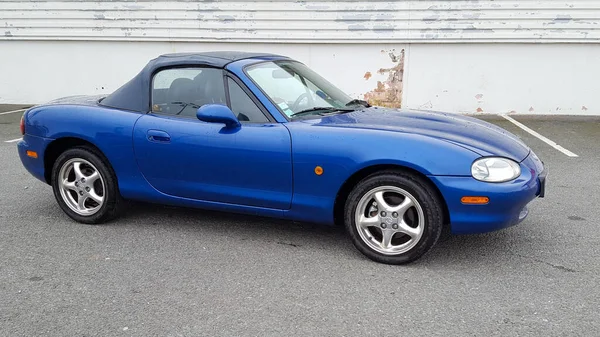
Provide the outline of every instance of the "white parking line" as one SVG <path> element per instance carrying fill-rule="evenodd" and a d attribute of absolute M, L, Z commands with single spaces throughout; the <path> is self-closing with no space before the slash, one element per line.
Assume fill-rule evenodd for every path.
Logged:
<path fill-rule="evenodd" d="M 525 131 L 536 137 L 551 146 L 557 150 L 570 157 L 578 157 L 578 155 L 570 151 L 559 145 L 555 142 L 549 139 L 544 136 L 533 130 L 509 116 L 505 115 L 501 115 L 502 117 L 511 122 Z"/>
<path fill-rule="evenodd" d="M 11 111 L 5 112 L 1 112 L 0 115 L 9 114 L 18 112 L 22 112 L 28 109 L 20 109 L 18 110 Z"/>
<path fill-rule="evenodd" d="M 9 143 L 17 142 L 23 139 L 21 138 L 17 138 L 19 139 L 15 139 L 6 141 L 4 142 Z"/>

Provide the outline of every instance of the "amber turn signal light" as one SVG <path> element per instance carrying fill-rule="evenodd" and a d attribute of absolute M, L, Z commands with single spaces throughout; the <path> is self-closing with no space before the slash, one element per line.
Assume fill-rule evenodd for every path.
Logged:
<path fill-rule="evenodd" d="M 314 170 L 315 174 L 320 176 L 321 175 L 323 174 L 323 168 L 320 166 L 316 166 Z"/>
<path fill-rule="evenodd" d="M 28 150 L 26 153 L 28 157 L 34 158 L 38 158 L 38 156 L 37 152 Z"/>
<path fill-rule="evenodd" d="M 461 202 L 464 204 L 477 204 L 482 205 L 480 204 L 485 204 L 489 203 L 489 199 L 488 197 L 476 196 L 465 196 L 461 198 Z"/>

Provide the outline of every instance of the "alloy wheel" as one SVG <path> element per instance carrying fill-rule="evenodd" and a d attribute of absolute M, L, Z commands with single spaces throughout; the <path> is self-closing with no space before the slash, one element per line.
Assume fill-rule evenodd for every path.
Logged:
<path fill-rule="evenodd" d="M 58 182 L 61 197 L 70 209 L 79 215 L 84 216 L 90 216 L 98 212 L 105 202 L 105 193 L 106 189 L 104 179 L 96 167 L 87 160 L 80 158 L 72 158 L 64 163 L 59 171 Z"/>
<path fill-rule="evenodd" d="M 406 252 L 415 247 L 423 235 L 425 222 L 425 218 L 421 206 L 416 198 L 405 190 L 395 186 L 381 186 L 368 191 L 359 201 L 355 213 L 355 225 L 362 240 L 372 249 L 384 255 L 398 255 Z"/>

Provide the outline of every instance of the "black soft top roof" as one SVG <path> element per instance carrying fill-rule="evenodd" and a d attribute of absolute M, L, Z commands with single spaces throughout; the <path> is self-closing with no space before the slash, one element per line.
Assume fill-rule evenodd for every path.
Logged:
<path fill-rule="evenodd" d="M 208 66 L 210 67 L 223 68 L 228 64 L 239 60 L 252 58 L 257 60 L 272 59 L 285 59 L 286 57 L 274 54 L 242 52 L 236 51 L 218 51 L 214 52 L 190 53 L 184 53 L 164 54 L 152 60 L 133 78 L 114 92 L 102 100 L 100 104 L 104 106 L 125 110 L 144 112 L 148 111 L 150 103 L 150 86 L 152 75 L 157 71 L 162 68 L 190 65 Z"/>

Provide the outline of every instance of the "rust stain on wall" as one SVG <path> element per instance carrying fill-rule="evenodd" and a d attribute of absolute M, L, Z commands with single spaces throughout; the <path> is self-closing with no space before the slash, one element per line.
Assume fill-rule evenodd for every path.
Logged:
<path fill-rule="evenodd" d="M 400 108 L 402 103 L 403 79 L 405 54 L 405 50 L 403 48 L 398 56 L 392 52 L 387 53 L 396 65 L 391 68 L 383 68 L 379 69 L 378 73 L 383 75 L 388 74 L 387 80 L 383 81 L 377 81 L 377 87 L 364 95 L 364 99 L 373 105 L 396 108 Z M 364 78 L 367 79 L 367 74 L 372 75 L 368 71 Z"/>

